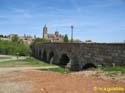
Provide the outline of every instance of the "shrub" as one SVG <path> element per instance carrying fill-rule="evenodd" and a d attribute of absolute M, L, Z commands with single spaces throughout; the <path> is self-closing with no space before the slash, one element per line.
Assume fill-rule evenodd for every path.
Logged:
<path fill-rule="evenodd" d="M 12 55 L 16 55 L 18 53 L 22 56 L 27 56 L 31 54 L 31 50 L 28 45 L 16 42 L 10 41 L 8 41 L 0 40 L 0 54 Z"/>

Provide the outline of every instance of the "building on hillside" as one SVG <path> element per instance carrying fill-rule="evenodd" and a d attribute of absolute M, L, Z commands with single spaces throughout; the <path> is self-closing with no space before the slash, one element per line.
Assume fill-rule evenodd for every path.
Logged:
<path fill-rule="evenodd" d="M 25 35 L 24 33 L 24 36 L 19 36 L 16 34 L 9 34 L 11 35 L 7 35 L 3 36 L 5 35 L 0 35 L 0 40 L 3 40 L 12 41 L 13 36 L 16 35 L 18 36 L 18 41 L 28 44 L 31 44 L 32 42 L 36 37 L 34 34 L 34 37 L 33 37 L 29 35 Z"/>
<path fill-rule="evenodd" d="M 29 35 L 25 35 L 24 33 L 24 36 L 19 36 L 19 39 L 25 43 L 27 44 L 31 44 L 36 37 L 35 36 L 33 37 Z"/>
<path fill-rule="evenodd" d="M 46 25 L 43 27 L 43 39 L 51 40 L 51 42 L 63 42 L 64 38 L 64 36 L 58 33 L 60 32 L 56 31 L 55 34 L 48 34 L 48 29 Z"/>

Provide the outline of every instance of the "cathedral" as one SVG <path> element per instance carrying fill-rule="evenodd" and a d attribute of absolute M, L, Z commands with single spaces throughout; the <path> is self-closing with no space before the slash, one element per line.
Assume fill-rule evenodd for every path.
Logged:
<path fill-rule="evenodd" d="M 52 41 L 50 42 L 63 42 L 64 38 L 64 36 L 58 33 L 60 32 L 56 31 L 55 34 L 48 34 L 48 29 L 46 25 L 43 27 L 43 39 L 50 40 Z"/>

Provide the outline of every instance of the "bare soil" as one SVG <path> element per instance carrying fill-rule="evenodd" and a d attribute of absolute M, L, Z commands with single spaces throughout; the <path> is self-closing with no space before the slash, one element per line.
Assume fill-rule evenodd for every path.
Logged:
<path fill-rule="evenodd" d="M 44 72 L 36 70 L 27 70 L 23 71 L 17 71 L 2 73 L 1 71 L 0 76 L 0 93 L 125 93 L 125 91 L 113 91 L 109 92 L 105 91 L 94 91 L 93 88 L 96 87 L 106 88 L 117 87 L 121 87 L 125 88 L 125 82 L 116 81 L 105 79 L 94 77 L 87 76 L 84 74 L 63 74 L 51 72 Z"/>

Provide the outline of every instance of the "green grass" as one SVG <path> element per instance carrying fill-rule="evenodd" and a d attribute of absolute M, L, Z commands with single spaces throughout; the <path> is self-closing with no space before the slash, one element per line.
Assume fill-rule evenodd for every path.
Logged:
<path fill-rule="evenodd" d="M 47 69 L 40 69 L 38 70 L 44 71 L 53 72 L 66 73 L 71 73 L 71 71 L 67 69 L 65 69 L 61 67 L 57 68 L 53 68 Z"/>
<path fill-rule="evenodd" d="M 33 58 L 27 58 L 23 60 L 14 60 L 12 61 L 0 62 L 0 67 L 20 67 L 31 66 L 35 67 L 46 66 L 54 66 L 52 64 L 46 63 L 37 59 Z"/>
<path fill-rule="evenodd" d="M 120 72 L 124 74 L 125 74 L 125 66 L 117 66 L 115 67 L 108 67 L 102 68 L 102 70 L 107 71 L 113 72 L 111 71 Z"/>
<path fill-rule="evenodd" d="M 34 58 L 27 58 L 23 60 L 14 60 L 12 61 L 0 62 L 0 67 L 24 67 L 29 66 L 34 67 L 47 66 L 55 66 L 55 65 L 44 62 Z M 72 72 L 67 69 L 65 69 L 61 67 L 57 68 L 53 68 L 45 69 L 39 69 L 37 70 L 45 71 L 54 72 L 64 73 L 68 73 Z"/>

